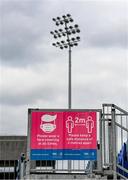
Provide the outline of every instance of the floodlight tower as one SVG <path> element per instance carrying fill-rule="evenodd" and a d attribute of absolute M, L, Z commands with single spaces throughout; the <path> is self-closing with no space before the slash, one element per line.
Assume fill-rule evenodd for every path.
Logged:
<path fill-rule="evenodd" d="M 61 40 L 56 42 L 52 44 L 53 46 L 58 47 L 63 50 L 63 49 L 68 48 L 69 56 L 69 61 L 68 84 L 68 108 L 71 109 L 72 101 L 72 96 L 71 92 L 72 94 L 71 88 L 72 90 L 71 83 L 71 51 L 72 53 L 71 49 L 72 47 L 77 46 L 79 41 L 80 41 L 80 37 L 78 36 L 74 36 L 76 37 L 72 36 L 76 34 L 76 33 L 80 33 L 80 30 L 78 25 L 76 24 L 72 26 L 68 25 L 68 24 L 73 22 L 74 21 L 71 16 L 70 14 L 66 14 L 68 15 L 64 15 L 61 17 L 53 18 L 54 23 L 55 21 L 56 26 L 62 25 L 63 27 L 64 25 L 63 29 L 61 29 L 55 30 L 50 32 L 53 36 L 55 39 L 60 38 L 61 38 Z"/>

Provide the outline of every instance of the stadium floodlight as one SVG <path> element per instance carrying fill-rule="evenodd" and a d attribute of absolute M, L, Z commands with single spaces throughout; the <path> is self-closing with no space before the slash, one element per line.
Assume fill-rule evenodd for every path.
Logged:
<path fill-rule="evenodd" d="M 54 32 L 52 31 L 50 32 L 53 36 L 55 39 L 60 38 L 65 38 L 59 42 L 57 40 L 57 42 L 52 44 L 53 46 L 58 47 L 62 50 L 66 48 L 67 49 L 68 47 L 69 57 L 68 78 L 68 108 L 71 109 L 72 102 L 71 104 L 72 99 L 71 78 L 71 48 L 78 45 L 79 40 L 80 42 L 80 37 L 73 37 L 74 34 L 79 33 L 80 33 L 79 27 L 76 23 L 74 26 L 69 26 L 68 24 L 72 23 L 74 21 L 70 14 L 66 14 L 68 15 L 62 15 L 62 17 L 53 18 L 54 23 L 55 21 L 56 26 L 64 26 L 63 29 L 59 29 L 54 31 Z M 69 159 L 68 163 L 68 167 L 70 173 L 71 171 L 71 162 Z"/>
<path fill-rule="evenodd" d="M 63 50 L 63 49 L 68 48 L 69 50 L 69 72 L 68 79 L 69 77 L 68 88 L 68 108 L 71 109 L 71 98 L 72 100 L 71 95 L 72 95 L 71 92 L 71 48 L 78 45 L 79 40 L 80 42 L 80 37 L 73 37 L 73 35 L 77 34 L 75 33 L 80 33 L 79 27 L 78 24 L 73 25 L 73 26 L 67 24 L 73 23 L 72 22 L 74 21 L 70 14 L 66 14 L 68 15 L 63 15 L 60 17 L 54 18 L 52 19 L 55 23 L 57 26 L 62 26 L 62 25 L 64 26 L 62 30 L 61 28 L 59 29 L 54 31 L 54 32 L 52 31 L 50 32 L 53 36 L 55 39 L 60 38 L 66 38 L 64 39 L 59 42 L 57 40 L 57 42 L 52 44 L 53 46 L 58 47 Z"/>

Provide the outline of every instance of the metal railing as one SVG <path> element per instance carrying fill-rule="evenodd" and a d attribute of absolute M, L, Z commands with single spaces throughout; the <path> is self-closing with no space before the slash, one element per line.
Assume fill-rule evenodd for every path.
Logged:
<path fill-rule="evenodd" d="M 0 179 L 16 179 L 16 174 L 17 160 L 0 160 Z"/>
<path fill-rule="evenodd" d="M 116 179 L 117 177 L 117 175 L 121 177 L 126 178 L 128 171 L 125 167 L 123 167 L 123 164 L 119 164 L 118 157 L 121 150 L 123 146 L 123 144 L 128 142 L 128 112 L 113 104 L 103 104 L 103 108 L 102 125 L 101 124 L 102 128 L 102 151 L 103 163 L 103 167 L 108 168 L 112 171 L 113 175 L 113 178 Z M 128 161 L 128 151 L 126 152 L 127 154 L 126 161 Z"/>

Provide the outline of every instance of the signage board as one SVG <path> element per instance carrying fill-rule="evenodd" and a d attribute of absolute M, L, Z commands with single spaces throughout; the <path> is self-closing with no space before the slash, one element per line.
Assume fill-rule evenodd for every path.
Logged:
<path fill-rule="evenodd" d="M 31 113 L 31 121 L 30 140 L 31 160 L 96 160 L 97 152 L 97 118 L 96 112 L 92 111 L 65 111 L 67 110 L 61 111 L 34 111 L 34 109 Z"/>

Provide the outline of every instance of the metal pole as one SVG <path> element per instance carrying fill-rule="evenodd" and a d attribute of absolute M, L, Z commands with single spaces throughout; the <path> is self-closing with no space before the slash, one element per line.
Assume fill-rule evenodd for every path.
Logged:
<path fill-rule="evenodd" d="M 71 104 L 72 106 L 71 99 L 72 101 L 71 94 L 71 89 L 72 91 L 71 87 L 72 89 L 71 84 L 71 47 L 69 43 L 69 66 L 68 79 L 68 108 L 71 109 Z M 70 174 L 71 171 L 71 160 L 68 160 L 68 170 Z"/>
<path fill-rule="evenodd" d="M 116 168 L 116 131 L 115 116 L 115 110 L 116 109 L 112 108 L 112 137 L 113 151 L 113 179 L 116 180 L 117 179 Z"/>
<path fill-rule="evenodd" d="M 71 103 L 72 99 L 72 95 L 71 92 L 72 94 L 71 90 L 72 92 L 71 81 L 71 47 L 69 44 L 69 80 L 68 84 L 69 82 L 68 91 L 68 105 L 69 109 L 71 109 L 72 101 Z"/>
<path fill-rule="evenodd" d="M 103 145 L 102 143 L 103 146 L 102 147 L 104 148 L 102 149 L 104 154 L 103 153 L 104 158 L 103 156 L 103 162 L 105 166 L 106 162 L 106 138 L 105 134 L 106 136 L 105 129 L 105 117 L 106 119 L 105 114 L 105 106 L 103 106 L 103 121 L 102 123 L 103 127 L 102 128 L 103 132 L 102 130 L 103 134 L 102 132 L 103 138 L 103 143 L 102 141 Z"/>
<path fill-rule="evenodd" d="M 71 47 L 76 46 L 77 46 L 79 41 L 80 41 L 80 37 L 75 37 L 69 36 L 76 33 L 80 33 L 79 27 L 76 23 L 73 28 L 73 26 L 68 26 L 69 21 L 70 22 L 73 22 L 73 20 L 70 14 L 65 15 L 67 16 L 63 15 L 62 17 L 53 18 L 53 20 L 57 26 L 61 25 L 65 25 L 64 30 L 63 29 L 59 29 L 54 31 L 49 32 L 54 36 L 55 40 L 57 38 L 61 38 L 62 36 L 66 36 L 67 38 L 68 39 L 58 42 L 51 44 L 56 47 L 59 47 L 60 49 L 69 48 L 69 54 L 68 71 L 68 109 L 70 110 L 72 106 L 72 85 L 71 81 L 72 76 L 71 69 L 72 68 L 71 65 Z M 71 167 L 72 163 L 71 162 L 73 161 L 69 160 L 68 161 L 68 172 L 71 172 Z"/>
<path fill-rule="evenodd" d="M 27 139 L 27 158 L 28 160 L 26 166 L 26 179 L 29 179 L 30 177 L 30 169 L 31 171 L 30 167 L 31 169 L 30 165 L 31 167 L 30 153 L 30 137 L 31 123 L 31 109 L 28 109 L 28 126 Z"/>
<path fill-rule="evenodd" d="M 108 144 L 109 154 L 108 152 L 109 156 L 108 159 L 109 157 L 108 162 L 110 165 L 109 164 L 111 171 L 112 169 L 113 155 L 113 143 L 112 139 L 113 141 L 113 136 L 112 131 L 113 133 L 112 128 L 112 124 L 111 120 L 112 122 L 111 118 L 108 123 Z"/>
<path fill-rule="evenodd" d="M 103 133 L 103 128 L 102 130 L 103 126 L 103 122 L 102 118 L 103 120 L 103 116 L 102 112 L 100 112 L 99 117 L 99 131 L 100 139 L 99 137 L 100 142 L 99 147 L 100 145 L 98 152 L 99 150 L 98 156 L 100 160 L 99 162 L 98 160 L 98 168 L 101 172 L 102 170 L 103 164 L 103 160 L 102 155 L 103 157 L 103 150 L 102 152 L 103 148 L 103 139 L 102 141 L 103 135 L 102 137 Z"/>

